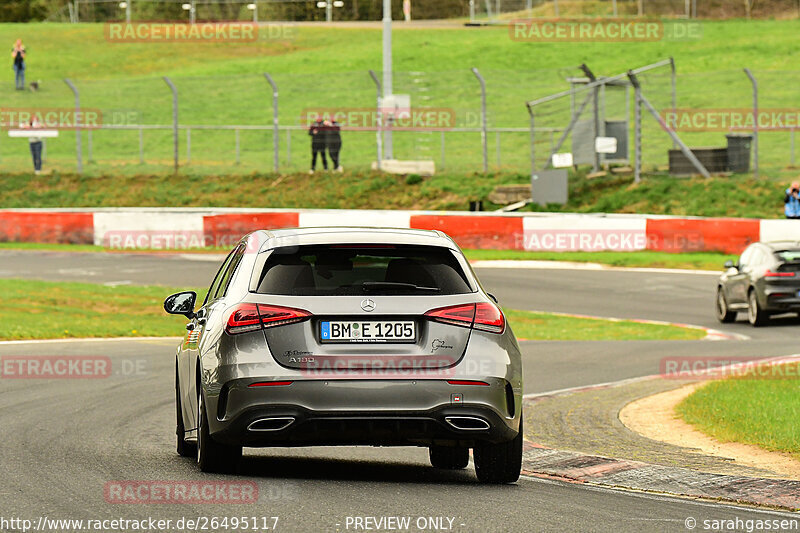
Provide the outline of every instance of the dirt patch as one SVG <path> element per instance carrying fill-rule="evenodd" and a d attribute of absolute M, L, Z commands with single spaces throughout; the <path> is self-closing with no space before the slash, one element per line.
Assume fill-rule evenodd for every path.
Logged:
<path fill-rule="evenodd" d="M 800 462 L 787 454 L 768 451 L 752 445 L 737 443 L 722 443 L 704 434 L 682 420 L 675 413 L 675 407 L 704 383 L 695 383 L 689 385 L 636 400 L 625 406 L 619 413 L 619 420 L 630 429 L 650 439 L 688 448 L 693 452 L 727 459 L 746 466 L 767 470 L 773 473 L 775 478 L 788 479 L 800 479 Z"/>

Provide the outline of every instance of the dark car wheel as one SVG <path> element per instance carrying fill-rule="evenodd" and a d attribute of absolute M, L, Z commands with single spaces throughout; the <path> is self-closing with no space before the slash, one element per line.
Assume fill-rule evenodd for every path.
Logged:
<path fill-rule="evenodd" d="M 769 317 L 768 315 L 759 304 L 755 289 L 751 289 L 748 294 L 748 321 L 752 326 L 757 327 L 765 325 L 768 321 Z"/>
<path fill-rule="evenodd" d="M 429 451 L 430 461 L 433 467 L 443 469 L 462 469 L 467 467 L 469 462 L 469 448 L 463 447 L 430 446 Z"/>
<path fill-rule="evenodd" d="M 235 473 L 242 456 L 242 447 L 225 445 L 215 442 L 210 435 L 209 428 L 208 419 L 202 392 L 198 393 L 198 418 L 199 422 L 197 450 L 197 460 L 201 470 L 210 473 Z"/>
<path fill-rule="evenodd" d="M 728 308 L 727 301 L 725 297 L 723 288 L 718 286 L 716 302 L 716 312 L 719 322 L 724 323 L 730 323 L 736 320 L 737 311 L 730 311 Z"/>
<path fill-rule="evenodd" d="M 185 441 L 185 428 L 182 413 L 182 407 L 179 384 L 176 377 L 176 409 L 177 413 L 176 434 L 176 449 L 178 454 L 183 457 L 192 457 L 196 455 L 196 444 Z"/>
<path fill-rule="evenodd" d="M 504 443 L 479 445 L 474 448 L 474 458 L 477 476 L 480 482 L 497 484 L 506 483 L 512 483 L 518 480 L 521 470 L 522 458 L 523 428 L 521 419 L 518 435 L 512 440 Z"/>

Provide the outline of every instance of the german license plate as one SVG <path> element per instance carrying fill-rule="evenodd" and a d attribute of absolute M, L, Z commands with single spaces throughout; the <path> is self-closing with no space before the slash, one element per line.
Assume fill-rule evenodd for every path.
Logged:
<path fill-rule="evenodd" d="M 321 321 L 320 326 L 320 337 L 323 342 L 352 342 L 356 343 L 365 342 L 400 343 L 416 342 L 416 325 L 414 321 Z"/>

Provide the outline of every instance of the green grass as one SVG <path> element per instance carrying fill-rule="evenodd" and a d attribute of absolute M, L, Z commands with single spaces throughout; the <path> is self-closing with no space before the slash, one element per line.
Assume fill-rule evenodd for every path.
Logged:
<path fill-rule="evenodd" d="M 517 173 L 493 173 L 486 176 L 474 173 L 443 172 L 431 178 L 409 183 L 405 177 L 368 172 L 322 173 L 313 176 L 303 173 L 281 175 L 253 172 L 246 175 L 221 175 L 211 178 L 202 174 L 127 174 L 122 171 L 97 177 L 58 172 L 37 176 L 27 173 L 11 173 L 4 176 L 4 186 L 0 191 L 0 208 L 47 207 L 212 207 L 374 209 L 429 209 L 467 210 L 471 200 L 483 200 L 486 211 L 499 207 L 487 199 L 496 185 L 530 183 L 530 176 Z M 529 206 L 521 211 L 634 213 L 755 218 L 782 218 L 784 182 L 768 179 L 757 181 L 745 176 L 704 179 L 678 179 L 654 175 L 635 185 L 630 177 L 613 177 L 588 180 L 580 172 L 570 179 L 570 200 L 563 206 Z"/>
<path fill-rule="evenodd" d="M 99 337 L 178 336 L 184 333 L 185 318 L 169 316 L 162 309 L 164 297 L 181 289 L 150 286 L 124 286 L 110 287 L 98 284 L 76 283 L 62 283 L 13 279 L 0 279 L 0 291 L 3 295 L 3 304 L 0 308 L 0 340 Z"/>
<path fill-rule="evenodd" d="M 324 107 L 373 108 L 376 90 L 366 71 L 381 69 L 380 28 L 294 27 L 290 37 L 239 43 L 106 43 L 102 24 L 0 24 L 0 43 L 23 37 L 28 48 L 28 79 L 42 81 L 39 93 L 13 91 L 10 68 L 6 84 L 0 90 L 5 107 L 73 107 L 73 95 L 61 79 L 69 77 L 80 87 L 82 107 L 103 110 L 109 122 L 112 111 L 132 111 L 145 124 L 170 124 L 172 96 L 160 76 L 169 75 L 179 88 L 181 124 L 271 125 L 271 93 L 261 73 L 270 72 L 280 86 L 281 124 L 299 126 L 302 109 Z M 512 41 L 505 27 L 434 29 L 394 28 L 395 92 L 412 94 L 412 104 L 454 109 L 461 125 L 478 126 L 476 111 L 480 108 L 480 87 L 469 69 L 478 66 L 488 82 L 490 125 L 525 128 L 530 124 L 523 102 L 567 88 L 565 77 L 579 75 L 576 66 L 586 62 L 596 74 L 611 75 L 673 56 L 680 74 L 677 89 L 679 107 L 749 107 L 752 89 L 741 67 L 753 68 L 761 82 L 761 107 L 787 107 L 799 79 L 795 20 L 703 21 L 702 40 L 617 43 L 582 42 L 534 43 Z M 138 131 L 94 132 L 92 157 L 88 155 L 88 134 L 82 135 L 87 174 L 165 174 L 171 172 L 171 130 L 157 130 L 144 133 L 145 164 L 139 164 Z M 234 132 L 192 131 L 192 160 L 184 172 L 208 175 L 244 175 L 271 167 L 271 133 L 262 131 L 241 131 L 241 165 L 234 165 Z M 478 133 L 447 133 L 446 172 L 472 173 L 481 164 Z M 530 136 L 525 132 L 502 134 L 502 163 L 497 167 L 492 138 L 489 161 L 498 171 L 527 172 Z M 762 133 L 761 162 L 767 175 L 785 177 L 790 173 L 788 133 Z M 439 133 L 396 134 L 396 156 L 440 160 Z M 366 170 L 375 153 L 373 132 L 346 133 L 343 165 L 349 169 Z M 648 169 L 665 162 L 671 142 L 652 119 L 645 117 L 645 163 Z M 48 143 L 48 167 L 66 171 L 74 170 L 74 134 L 67 132 Z M 308 137 L 302 130 L 291 134 L 292 156 L 289 162 L 286 133 L 282 134 L 281 163 L 285 169 L 302 170 L 308 165 Z M 1 170 L 27 170 L 30 164 L 24 139 L 3 139 L 0 166 Z M 670 105 L 667 69 L 644 76 L 647 96 L 659 110 Z M 569 114 L 566 98 L 561 107 L 542 106 L 537 127 L 563 127 Z M 692 146 L 724 144 L 724 133 L 686 134 Z M 625 106 L 609 97 L 609 119 L 626 115 Z M 181 163 L 187 165 L 186 134 L 181 131 Z M 543 159 L 550 141 L 540 137 L 536 151 Z"/>
<path fill-rule="evenodd" d="M 767 376 L 759 377 L 753 374 L 711 382 L 696 391 L 677 406 L 676 411 L 683 419 L 705 433 L 722 442 L 739 442 L 756 445 L 768 450 L 789 453 L 800 460 L 800 403 L 798 399 L 800 391 L 800 369 L 797 364 L 789 364 L 777 368 Z"/>
<path fill-rule="evenodd" d="M 628 252 L 540 252 L 485 250 L 464 250 L 469 260 L 525 260 L 585 262 L 621 267 L 666 268 L 708 270 L 714 271 L 723 269 L 723 264 L 728 260 L 735 260 L 736 256 L 710 252 L 684 253 L 672 253 L 652 251 Z"/>
<path fill-rule="evenodd" d="M 15 279 L 0 279 L 0 291 L 4 296 L 0 314 L 0 340 L 102 337 L 179 336 L 184 333 L 185 318 L 166 315 L 161 304 L 165 297 L 182 289 L 154 286 L 120 286 L 112 287 L 96 284 L 65 282 L 50 282 Z M 685 328 L 589 319 L 581 319 L 522 311 L 505 310 L 517 336 L 528 339 L 569 340 L 681 339 L 702 338 L 702 332 Z M 198 289 L 199 299 L 203 297 L 203 291 Z"/>
<path fill-rule="evenodd" d="M 673 253 L 652 251 L 630 252 L 538 252 L 465 249 L 464 253 L 470 261 L 490 260 L 516 260 L 561 261 L 595 263 L 620 267 L 665 268 L 707 270 L 722 270 L 722 266 L 726 260 L 735 260 L 736 256 L 710 252 L 686 253 Z M 159 249 L 113 250 L 97 245 L 85 245 L 38 243 L 0 242 L 0 249 L 75 252 L 103 252 L 114 253 L 131 252 L 154 253 L 173 253 L 176 251 Z M 179 253 L 227 253 L 230 248 L 214 247 L 209 248 L 178 250 Z"/>
<path fill-rule="evenodd" d="M 631 340 L 696 340 L 705 337 L 705 331 L 698 329 L 667 325 L 643 323 L 624 320 L 614 321 L 602 319 L 575 317 L 555 314 L 503 309 L 516 336 L 521 339 L 534 340 L 562 341 L 566 340 L 597 341 L 612 340 L 616 341 Z"/>

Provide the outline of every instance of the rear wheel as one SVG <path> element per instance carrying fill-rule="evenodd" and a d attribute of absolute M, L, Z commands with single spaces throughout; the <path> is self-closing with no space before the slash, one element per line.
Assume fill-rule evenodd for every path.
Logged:
<path fill-rule="evenodd" d="M 720 286 L 717 291 L 716 306 L 716 312 L 718 320 L 722 323 L 728 323 L 733 322 L 736 318 L 737 312 L 728 310 L 727 301 L 725 297 L 723 288 Z"/>
<path fill-rule="evenodd" d="M 462 469 L 467 467 L 469 462 L 469 448 L 463 447 L 430 446 L 429 451 L 430 461 L 433 467 L 443 469 Z"/>
<path fill-rule="evenodd" d="M 506 483 L 512 483 L 518 480 L 521 471 L 522 459 L 523 425 L 520 419 L 520 426 L 518 435 L 512 440 L 501 444 L 485 444 L 474 447 L 474 458 L 477 476 L 480 482 L 497 484 Z"/>
<path fill-rule="evenodd" d="M 748 321 L 752 326 L 757 327 L 765 325 L 768 321 L 769 317 L 768 315 L 759 304 L 755 289 L 751 289 L 748 294 Z"/>
<path fill-rule="evenodd" d="M 198 418 L 199 422 L 197 450 L 197 461 L 202 471 L 212 473 L 235 473 L 242 455 L 242 447 L 226 445 L 215 442 L 210 434 L 207 414 L 202 392 L 198 393 Z"/>

